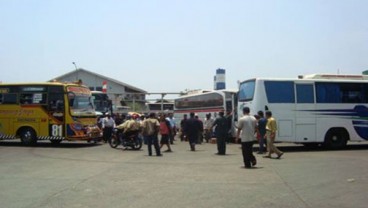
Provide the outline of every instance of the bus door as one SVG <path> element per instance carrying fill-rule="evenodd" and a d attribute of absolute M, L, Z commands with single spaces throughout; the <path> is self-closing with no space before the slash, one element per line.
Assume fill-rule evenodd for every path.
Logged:
<path fill-rule="evenodd" d="M 264 83 L 266 94 L 267 100 L 266 105 L 259 105 L 261 106 L 265 106 L 265 110 L 271 110 L 273 116 L 277 121 L 277 136 L 276 140 L 287 142 L 295 142 L 295 98 L 294 81 L 265 81 Z"/>
<path fill-rule="evenodd" d="M 49 135 L 51 140 L 59 140 L 65 137 L 65 128 L 66 130 L 65 122 L 65 118 L 66 114 L 65 109 L 65 105 L 64 94 L 59 92 L 52 93 L 50 90 L 49 95 L 49 108 L 48 108 L 50 116 L 49 119 Z"/>
<path fill-rule="evenodd" d="M 226 101 L 226 110 L 227 112 L 231 112 L 231 135 L 234 137 L 236 137 L 237 127 L 238 114 L 237 113 L 237 98 L 236 93 L 231 93 L 230 96 L 231 96 L 229 100 L 228 98 Z"/>
<path fill-rule="evenodd" d="M 295 142 L 316 142 L 316 123 L 315 108 L 314 83 L 295 83 L 296 95 L 296 112 L 295 116 L 296 116 L 295 122 L 296 140 Z"/>

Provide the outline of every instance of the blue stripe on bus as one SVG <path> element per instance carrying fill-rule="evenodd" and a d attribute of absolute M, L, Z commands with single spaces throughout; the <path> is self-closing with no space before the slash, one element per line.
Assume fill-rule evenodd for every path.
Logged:
<path fill-rule="evenodd" d="M 355 130 L 358 135 L 365 140 L 368 140 L 368 109 L 366 106 L 362 105 L 357 105 L 352 109 L 334 109 L 314 110 L 302 110 L 300 111 L 309 112 L 314 112 L 318 115 L 322 115 L 337 116 L 349 117 L 349 119 L 356 119 L 351 121 Z"/>

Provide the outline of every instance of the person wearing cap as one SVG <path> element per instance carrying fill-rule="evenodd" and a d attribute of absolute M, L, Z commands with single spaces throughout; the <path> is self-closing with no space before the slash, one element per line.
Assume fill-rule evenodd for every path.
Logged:
<path fill-rule="evenodd" d="M 134 114 L 131 116 L 127 116 L 127 120 L 122 124 L 117 127 L 123 129 L 123 132 L 125 136 L 129 136 L 130 135 L 135 134 L 140 131 L 140 123 L 137 121 L 138 115 Z"/>

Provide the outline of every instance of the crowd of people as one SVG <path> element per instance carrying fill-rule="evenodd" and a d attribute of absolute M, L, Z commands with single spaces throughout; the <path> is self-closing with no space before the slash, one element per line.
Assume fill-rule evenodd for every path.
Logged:
<path fill-rule="evenodd" d="M 151 113 L 147 116 L 135 114 L 131 115 L 116 115 L 112 116 L 108 114 L 101 118 L 98 123 L 103 132 L 103 142 L 109 142 L 114 128 L 118 127 L 123 129 L 124 134 L 138 133 L 142 135 L 144 139 L 144 143 L 147 144 L 148 155 L 153 156 L 152 145 L 157 156 L 162 156 L 161 149 L 166 146 L 165 152 L 172 152 L 172 146 L 175 140 L 175 136 L 179 133 L 179 137 L 181 141 L 187 141 L 191 151 L 196 151 L 196 145 L 205 142 L 216 141 L 217 147 L 217 155 L 226 155 L 226 144 L 231 142 L 232 134 L 232 117 L 231 112 L 219 112 L 217 118 L 212 118 L 212 114 L 207 114 L 203 122 L 194 112 L 190 112 L 189 117 L 185 114 L 180 122 L 180 126 L 176 126 L 176 122 L 173 113 L 165 113 L 159 114 Z M 244 167 L 249 168 L 256 166 L 257 162 L 256 158 L 253 153 L 253 145 L 257 140 L 259 145 L 258 154 L 266 154 L 263 158 L 271 158 L 274 152 L 279 160 L 284 153 L 277 148 L 274 143 L 276 137 L 277 127 L 276 121 L 272 116 L 272 111 L 265 111 L 265 117 L 263 111 L 259 111 L 255 116 L 251 115 L 249 107 L 243 107 L 243 115 L 238 122 L 234 143 L 240 143 L 243 157 Z"/>

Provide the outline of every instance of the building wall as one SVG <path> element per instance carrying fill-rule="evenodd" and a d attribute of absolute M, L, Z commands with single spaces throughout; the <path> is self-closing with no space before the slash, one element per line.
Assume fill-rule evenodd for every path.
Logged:
<path fill-rule="evenodd" d="M 56 81 L 67 82 L 74 82 L 80 79 L 81 79 L 84 85 L 88 86 L 92 90 L 97 90 L 101 91 L 102 90 L 102 86 L 104 81 L 107 81 L 107 94 L 112 101 L 113 105 L 117 106 L 121 106 L 120 102 L 122 98 L 126 98 L 130 100 L 134 99 L 137 102 L 142 102 L 144 105 L 145 99 L 145 95 L 134 95 L 126 94 L 128 90 L 125 86 L 118 84 L 118 83 L 107 80 L 102 77 L 83 71 L 76 71 L 76 72 L 69 75 L 67 75 Z"/>

